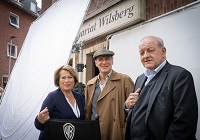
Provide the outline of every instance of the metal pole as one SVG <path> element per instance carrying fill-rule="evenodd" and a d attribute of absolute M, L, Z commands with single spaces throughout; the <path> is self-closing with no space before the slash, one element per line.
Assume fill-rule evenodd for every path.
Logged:
<path fill-rule="evenodd" d="M 82 82 L 82 73 L 84 68 L 84 64 L 82 62 L 82 50 L 83 42 L 79 43 L 81 44 L 76 44 L 75 48 L 76 46 L 76 50 L 79 54 L 79 57 L 77 66 L 77 70 L 79 79 L 79 82 L 76 88 L 76 92 L 77 91 L 83 94 L 84 94 L 84 90 L 85 86 Z"/>
<path fill-rule="evenodd" d="M 9 51 L 9 66 L 8 73 L 8 77 L 10 77 L 11 65 L 11 54 L 12 50 L 11 52 L 12 48 L 12 39 L 17 37 L 13 36 L 11 36 L 10 38 Z"/>
<path fill-rule="evenodd" d="M 9 46 L 9 66 L 8 73 L 8 77 L 10 77 L 10 73 L 11 61 L 11 54 L 12 42 L 12 38 L 11 38 Z"/>
<path fill-rule="evenodd" d="M 82 64 L 82 42 L 79 47 L 79 62 L 77 63 Z M 82 70 L 78 72 L 79 80 L 80 83 L 82 83 L 82 76 L 83 68 L 81 68 Z"/>

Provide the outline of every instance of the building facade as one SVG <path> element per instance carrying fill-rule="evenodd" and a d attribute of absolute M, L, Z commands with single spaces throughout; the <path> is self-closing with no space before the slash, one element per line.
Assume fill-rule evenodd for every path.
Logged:
<path fill-rule="evenodd" d="M 28 31 L 31 24 L 39 15 L 38 7 L 37 6 L 37 2 L 34 0 L 29 0 L 23 1 L 17 0 L 1 0 L 0 3 L 0 34 L 1 32 L 0 41 L 0 87 L 1 87 L 5 88 L 7 81 L 15 63 L 17 59 Z"/>
<path fill-rule="evenodd" d="M 136 26 L 142 23 L 163 15 L 181 7 L 185 6 L 196 1 L 197 0 L 127 0 L 129 1 L 121 0 L 91 0 L 90 4 L 88 8 L 87 13 L 82 26 L 79 32 L 77 44 L 82 44 L 81 51 L 81 55 L 75 53 L 71 56 L 71 60 L 69 62 L 70 65 L 73 65 L 73 67 L 77 67 L 77 64 L 82 64 L 82 74 L 81 81 L 85 84 L 93 77 L 98 74 L 98 70 L 95 66 L 92 56 L 97 49 L 109 47 L 109 40 L 114 33 L 119 32 L 131 27 Z M 42 0 L 42 13 L 52 5 L 57 0 Z M 80 63 L 78 57 L 81 56 L 82 61 Z"/>
<path fill-rule="evenodd" d="M 109 48 L 109 40 L 114 33 L 122 31 L 129 28 L 132 28 L 145 22 L 166 14 L 174 10 L 192 3 L 197 0 L 131 0 L 127 1 L 121 0 L 91 0 L 90 6 L 89 6 L 86 17 L 85 16 L 84 22 L 80 30 L 79 37 L 79 41 L 83 43 L 82 50 L 82 62 L 84 66 L 87 66 L 83 69 L 83 73 L 82 80 L 85 85 L 89 80 L 98 74 L 98 69 L 95 67 L 93 58 L 92 57 L 95 51 L 101 48 Z M 73 63 L 74 64 L 81 63 L 76 61 L 77 59 L 72 60 L 77 62 Z M 79 56 L 75 56 L 71 58 L 76 58 Z M 78 54 L 73 54 L 76 55 Z"/>
<path fill-rule="evenodd" d="M 58 1 L 56 0 L 42 0 L 41 8 L 42 6 L 41 11 L 41 13 L 44 13 L 53 3 L 54 5 L 54 2 Z"/>
<path fill-rule="evenodd" d="M 139 41 L 147 35 L 157 35 L 164 39 L 167 50 L 167 60 L 173 64 L 182 66 L 190 71 L 194 78 L 195 85 L 198 101 L 200 98 L 200 89 L 198 85 L 200 84 L 199 73 L 200 67 L 196 64 L 198 63 L 199 41 L 199 25 L 200 21 L 198 17 L 200 1 L 198 0 L 130 0 L 112 1 L 92 0 L 86 17 L 79 34 L 79 40 L 83 42 L 82 50 L 82 62 L 85 67 L 82 73 L 82 79 L 83 84 L 98 74 L 98 70 L 95 66 L 94 61 L 92 57 L 95 51 L 101 48 L 108 48 L 115 52 L 113 69 L 117 71 L 128 75 L 135 81 L 138 75 L 142 73 L 144 69 L 140 62 L 138 48 Z M 196 138 L 200 140 L 200 124 L 198 121 L 197 128 Z M 133 49 L 133 47 L 137 47 L 137 49 Z"/>

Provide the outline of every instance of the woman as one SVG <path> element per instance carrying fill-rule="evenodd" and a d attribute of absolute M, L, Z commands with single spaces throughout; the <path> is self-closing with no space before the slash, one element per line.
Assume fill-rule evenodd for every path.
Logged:
<path fill-rule="evenodd" d="M 76 86 L 78 82 L 78 78 L 76 73 L 74 69 L 70 66 L 66 65 L 63 65 L 55 71 L 54 78 L 54 82 L 55 86 L 60 87 L 54 91 L 50 92 L 46 98 L 43 102 L 40 113 L 37 116 L 35 120 L 35 127 L 41 131 L 39 138 L 39 140 L 43 140 L 45 139 L 45 135 L 43 131 L 44 127 L 44 123 L 50 119 L 83 119 L 85 118 L 84 109 L 84 100 L 83 96 L 79 93 L 72 90 L 74 86 Z"/>

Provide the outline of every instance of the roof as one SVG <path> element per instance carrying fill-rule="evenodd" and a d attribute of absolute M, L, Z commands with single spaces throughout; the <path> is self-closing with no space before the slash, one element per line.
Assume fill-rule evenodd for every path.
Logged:
<path fill-rule="evenodd" d="M 6 1 L 19 8 L 29 14 L 37 18 L 39 16 L 39 12 L 37 11 L 37 13 L 34 12 L 29 9 L 26 5 L 21 2 L 19 1 L 21 0 L 6 0 Z M 37 9 L 38 10 L 38 6 Z"/>

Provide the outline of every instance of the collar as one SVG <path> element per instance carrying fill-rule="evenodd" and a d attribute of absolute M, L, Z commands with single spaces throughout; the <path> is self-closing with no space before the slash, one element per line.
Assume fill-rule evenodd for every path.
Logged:
<path fill-rule="evenodd" d="M 151 71 L 148 69 L 144 70 L 146 71 L 144 72 L 145 76 L 149 77 L 150 75 L 154 75 L 158 73 L 165 65 L 166 64 L 166 60 L 162 62 L 155 70 Z"/>
<path fill-rule="evenodd" d="M 108 74 L 107 76 L 106 74 L 106 79 L 108 79 L 112 73 L 112 69 Z M 101 81 L 99 76 L 98 74 L 97 78 L 100 82 Z"/>
<path fill-rule="evenodd" d="M 106 84 L 108 80 L 112 73 L 112 69 L 108 74 L 107 76 L 106 74 Z M 97 78 L 97 82 L 100 83 L 101 83 L 100 76 L 98 74 Z"/>

